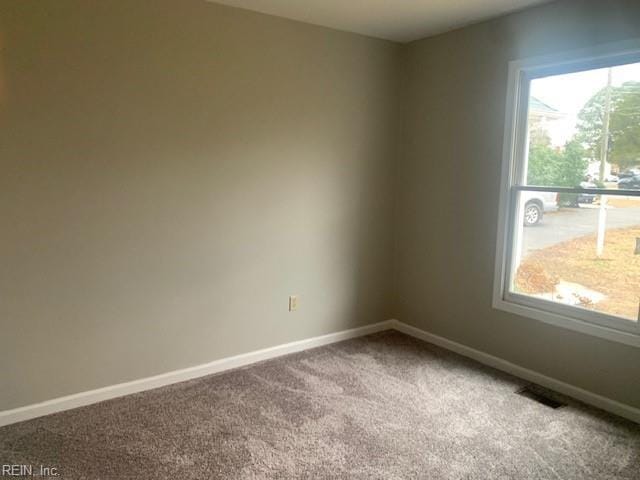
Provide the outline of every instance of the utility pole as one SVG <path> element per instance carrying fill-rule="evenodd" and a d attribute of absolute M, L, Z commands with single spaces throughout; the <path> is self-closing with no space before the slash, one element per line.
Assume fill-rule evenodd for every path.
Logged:
<path fill-rule="evenodd" d="M 600 160 L 599 178 L 600 182 L 604 182 L 605 178 L 607 158 L 608 156 L 611 104 L 612 70 L 611 66 L 608 70 L 608 76 L 607 87 L 605 95 L 605 100 Z M 600 204 L 598 221 L 597 240 L 597 249 L 596 254 L 598 258 L 602 257 L 604 250 L 604 245 L 606 229 L 606 217 L 607 197 L 603 194 L 600 199 Z"/>

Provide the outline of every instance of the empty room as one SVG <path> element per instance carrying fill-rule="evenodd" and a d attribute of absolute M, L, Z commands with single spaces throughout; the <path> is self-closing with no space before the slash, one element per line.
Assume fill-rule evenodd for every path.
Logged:
<path fill-rule="evenodd" d="M 0 478 L 125 479 L 615 479 L 640 480 L 640 2 L 636 0 L 0 0 Z"/>

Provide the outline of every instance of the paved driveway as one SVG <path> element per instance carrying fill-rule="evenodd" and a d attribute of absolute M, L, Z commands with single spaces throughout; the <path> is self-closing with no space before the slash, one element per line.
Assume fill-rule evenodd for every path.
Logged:
<path fill-rule="evenodd" d="M 564 208 L 557 212 L 545 215 L 541 223 L 535 226 L 524 228 L 523 249 L 525 255 L 531 251 L 543 248 L 568 240 L 590 234 L 595 234 L 597 230 L 599 207 L 583 207 L 579 208 Z M 640 208 L 634 207 L 632 208 L 608 208 L 607 213 L 607 229 L 623 228 L 640 225 Z"/>

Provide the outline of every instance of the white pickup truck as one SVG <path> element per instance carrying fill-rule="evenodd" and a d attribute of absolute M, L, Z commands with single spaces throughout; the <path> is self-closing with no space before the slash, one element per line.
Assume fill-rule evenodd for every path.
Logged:
<path fill-rule="evenodd" d="M 544 213 L 556 211 L 558 210 L 558 194 L 554 192 L 535 192 L 523 191 L 521 199 L 524 203 L 524 210 L 523 221 L 525 226 L 532 226 L 538 224 L 542 219 Z"/>

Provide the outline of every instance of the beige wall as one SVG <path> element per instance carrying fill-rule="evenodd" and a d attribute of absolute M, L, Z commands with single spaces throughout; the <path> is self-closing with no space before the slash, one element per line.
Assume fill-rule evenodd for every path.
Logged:
<path fill-rule="evenodd" d="M 627 39 L 640 36 L 640 4 L 637 0 L 617 1 L 595 1 L 559 2 L 410 44 L 404 50 L 403 112 L 405 127 L 401 142 L 403 152 L 398 163 L 397 208 L 396 212 L 395 313 L 399 319 L 435 333 L 594 392 L 640 407 L 640 349 L 610 342 L 491 309 L 500 169 L 503 141 L 507 64 L 510 60 Z"/>
<path fill-rule="evenodd" d="M 206 362 L 235 354 L 383 320 L 390 316 L 392 178 L 396 141 L 399 45 L 193 0 L 98 1 L 90 0 L 0 0 L 3 93 L 0 114 L 0 334 L 0 410 Z M 300 294 L 300 311 L 287 313 L 288 294 Z"/>

